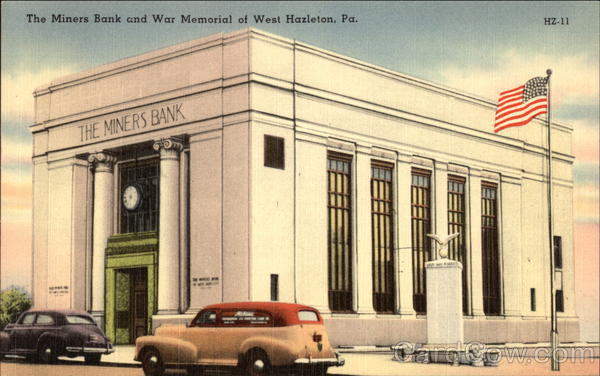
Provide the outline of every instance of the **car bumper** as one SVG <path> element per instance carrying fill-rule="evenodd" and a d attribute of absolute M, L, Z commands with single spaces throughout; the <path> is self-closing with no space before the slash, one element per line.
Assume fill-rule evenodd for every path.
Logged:
<path fill-rule="evenodd" d="M 295 365 L 316 365 L 331 366 L 335 366 L 339 367 L 345 365 L 345 359 L 341 357 L 337 356 L 336 358 L 301 358 L 294 361 Z"/>
<path fill-rule="evenodd" d="M 110 354 L 114 352 L 115 350 L 111 343 L 104 347 L 91 347 L 87 346 L 79 347 L 68 346 L 66 347 L 66 351 L 71 353 L 86 354 Z"/>

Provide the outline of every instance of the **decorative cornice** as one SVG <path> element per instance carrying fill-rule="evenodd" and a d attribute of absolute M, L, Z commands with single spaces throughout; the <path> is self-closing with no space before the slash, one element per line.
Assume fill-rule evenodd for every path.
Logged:
<path fill-rule="evenodd" d="M 395 152 L 390 150 L 386 150 L 374 147 L 371 147 L 370 152 L 372 156 L 386 159 L 393 160 L 395 161 L 397 157 Z"/>
<path fill-rule="evenodd" d="M 459 165 L 452 163 L 448 163 L 448 172 L 458 173 L 461 174 L 468 175 L 469 171 L 469 170 L 467 167 Z"/>
<path fill-rule="evenodd" d="M 434 168 L 434 161 L 431 159 L 421 157 L 413 155 L 411 159 L 411 163 L 415 165 L 423 166 L 431 168 Z"/>
<path fill-rule="evenodd" d="M 106 152 L 100 152 L 98 153 L 90 154 L 88 157 L 88 162 L 94 167 L 96 172 L 111 172 L 115 162 L 118 161 L 116 157 Z"/>
<path fill-rule="evenodd" d="M 151 231 L 149 232 L 122 234 L 117 234 L 110 236 L 107 243 L 106 254 L 107 256 L 132 253 L 149 252 L 158 252 L 158 235 L 156 231 Z"/>
<path fill-rule="evenodd" d="M 481 177 L 484 179 L 499 181 L 500 179 L 500 174 L 498 173 L 485 170 L 482 170 L 481 173 Z"/>
<path fill-rule="evenodd" d="M 154 253 L 158 252 L 158 245 L 133 245 L 131 246 L 107 247 L 105 252 L 106 256 L 122 255 L 126 254 L 143 253 Z"/>
<path fill-rule="evenodd" d="M 327 139 L 327 146 L 331 148 L 342 150 L 342 151 L 355 152 L 356 148 L 356 144 L 349 142 L 329 137 Z"/>

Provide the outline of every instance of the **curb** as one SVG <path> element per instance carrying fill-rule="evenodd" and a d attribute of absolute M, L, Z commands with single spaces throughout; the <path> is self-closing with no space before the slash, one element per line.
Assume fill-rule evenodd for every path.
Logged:
<path fill-rule="evenodd" d="M 66 357 L 59 357 L 57 362 L 53 364 L 62 365 L 84 365 L 104 367 L 122 367 L 137 368 L 141 368 L 141 364 L 135 363 L 126 362 L 110 361 L 102 361 L 97 364 L 86 364 L 84 360 L 74 359 Z M 44 363 L 32 362 L 27 362 L 23 356 L 17 356 L 8 355 L 0 361 L 3 363 L 7 361 L 13 361 L 25 364 L 42 364 Z"/>

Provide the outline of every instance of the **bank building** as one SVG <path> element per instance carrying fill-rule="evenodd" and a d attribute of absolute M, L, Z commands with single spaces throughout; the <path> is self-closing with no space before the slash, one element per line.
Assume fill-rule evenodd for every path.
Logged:
<path fill-rule="evenodd" d="M 227 301 L 285 301 L 312 305 L 322 312 L 335 345 L 390 345 L 402 340 L 425 343 L 427 305 L 424 262 L 436 258 L 435 245 L 425 234 L 461 233 L 449 246 L 449 255 L 463 264 L 463 302 L 465 341 L 502 342 L 548 341 L 550 308 L 550 259 L 547 214 L 547 164 L 546 123 L 541 119 L 494 134 L 493 127 L 496 102 L 412 77 L 290 39 L 252 29 L 220 33 L 114 62 L 55 80 L 34 92 L 33 161 L 33 297 L 35 306 L 82 309 L 91 312 L 116 344 L 130 343 L 163 323 L 187 320 L 206 304 Z M 556 122 L 552 123 L 557 304 L 561 341 L 579 340 L 579 326 L 574 299 L 572 126 Z"/>

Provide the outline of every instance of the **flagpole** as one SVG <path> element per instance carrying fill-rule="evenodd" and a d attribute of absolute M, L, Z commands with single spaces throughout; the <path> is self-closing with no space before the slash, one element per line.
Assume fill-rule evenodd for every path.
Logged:
<path fill-rule="evenodd" d="M 547 113 L 548 143 L 548 222 L 549 234 L 550 256 L 550 272 L 551 328 L 550 334 L 551 350 L 551 371 L 560 371 L 560 365 L 557 358 L 557 349 L 559 340 L 558 335 L 556 308 L 555 277 L 554 243 L 553 228 L 553 207 L 552 203 L 553 197 L 552 160 L 551 127 L 551 88 L 550 81 L 552 70 L 547 68 L 547 79 L 548 91 L 547 96 L 548 108 Z"/>

